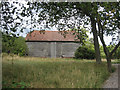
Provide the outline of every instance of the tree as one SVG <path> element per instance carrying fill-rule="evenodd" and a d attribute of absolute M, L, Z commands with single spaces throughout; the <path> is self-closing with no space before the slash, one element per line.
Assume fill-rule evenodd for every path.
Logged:
<path fill-rule="evenodd" d="M 14 50 L 14 54 L 18 54 L 20 56 L 24 56 L 28 55 L 28 49 L 26 44 L 25 39 L 24 37 L 20 37 L 16 38 L 14 42 L 15 46 Z"/>
<path fill-rule="evenodd" d="M 2 33 L 2 52 L 8 53 L 8 54 L 10 53 L 19 54 L 20 56 L 24 56 L 28 54 L 28 50 L 27 46 L 25 42 L 25 38 L 21 37 L 14 37 L 7 34 Z"/>
<path fill-rule="evenodd" d="M 111 52 L 110 52 L 107 47 L 104 40 L 104 36 L 103 35 L 105 34 L 113 36 L 113 40 L 115 40 L 114 36 L 120 29 L 120 25 L 119 27 L 120 23 L 119 19 L 120 17 L 120 11 L 119 13 L 120 8 L 120 4 L 117 2 L 113 3 L 104 3 L 100 5 L 104 8 L 104 11 L 100 12 L 99 13 L 97 19 L 99 34 L 100 39 L 103 45 L 104 50 L 106 57 L 108 65 L 108 68 L 109 72 L 112 72 L 111 67 L 111 58 L 114 52 L 116 51 L 120 44 L 120 40 L 118 40 L 118 45 L 117 43 Z"/>
<path fill-rule="evenodd" d="M 9 54 L 9 53 L 13 53 L 14 51 L 14 46 L 15 48 L 14 42 L 16 38 L 17 37 L 13 37 L 8 34 L 6 34 L 2 33 L 2 52 L 5 52 Z"/>

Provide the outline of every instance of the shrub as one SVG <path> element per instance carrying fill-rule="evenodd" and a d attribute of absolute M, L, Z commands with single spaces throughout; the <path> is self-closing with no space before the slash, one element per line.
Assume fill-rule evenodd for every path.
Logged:
<path fill-rule="evenodd" d="M 91 47 L 85 46 L 81 46 L 76 50 L 75 54 L 75 58 L 78 59 L 95 59 L 95 52 L 93 48 Z"/>

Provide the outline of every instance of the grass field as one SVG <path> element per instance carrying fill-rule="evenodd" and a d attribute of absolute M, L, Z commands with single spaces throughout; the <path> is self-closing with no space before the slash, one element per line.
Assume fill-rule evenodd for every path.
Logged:
<path fill-rule="evenodd" d="M 97 65 L 95 62 L 95 60 L 83 60 L 67 59 L 59 58 L 55 59 L 51 58 L 44 58 L 28 57 L 24 57 L 12 56 L 14 57 L 9 56 L 5 56 L 4 58 L 3 56 L 2 68 L 3 66 L 2 70 L 3 76 L 2 74 L 3 84 L 3 88 L 9 88 L 7 87 L 14 88 L 26 88 L 24 87 L 33 88 L 100 88 L 105 80 L 107 79 L 110 74 L 111 73 L 108 73 L 106 64 L 104 61 L 101 65 Z"/>

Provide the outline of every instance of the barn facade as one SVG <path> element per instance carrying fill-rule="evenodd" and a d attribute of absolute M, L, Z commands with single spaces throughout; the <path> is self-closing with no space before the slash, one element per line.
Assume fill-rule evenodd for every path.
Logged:
<path fill-rule="evenodd" d="M 62 34 L 61 32 L 57 31 L 34 31 L 32 32 L 28 34 L 27 33 L 26 39 L 26 43 L 28 47 L 29 51 L 29 56 L 44 57 L 50 57 L 54 58 L 59 57 L 74 57 L 74 54 L 76 50 L 80 45 L 79 41 L 75 39 L 75 34 L 74 36 L 72 31 L 71 33 L 70 31 L 65 34 L 65 33 Z"/>

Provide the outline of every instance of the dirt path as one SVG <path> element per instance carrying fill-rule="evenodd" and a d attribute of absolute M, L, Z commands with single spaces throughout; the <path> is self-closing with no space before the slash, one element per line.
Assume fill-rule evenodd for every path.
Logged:
<path fill-rule="evenodd" d="M 119 76 L 120 72 L 119 73 L 118 75 L 118 70 L 119 72 L 120 70 L 119 71 L 120 67 L 120 64 L 114 64 L 112 65 L 116 67 L 116 71 L 113 73 L 111 75 L 108 79 L 109 80 L 106 80 L 103 86 L 103 88 L 118 88 L 118 87 L 119 85 L 120 86 L 119 84 L 118 83 L 118 76 Z M 119 89 L 120 90 L 120 87 L 119 88 Z M 120 79 L 119 78 L 119 80 L 120 80 Z"/>

